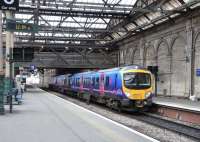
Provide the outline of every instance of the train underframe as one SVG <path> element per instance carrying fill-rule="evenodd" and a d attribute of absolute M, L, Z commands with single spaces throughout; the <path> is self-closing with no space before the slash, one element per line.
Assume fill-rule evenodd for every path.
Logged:
<path fill-rule="evenodd" d="M 119 111 L 123 110 L 126 111 L 148 111 L 148 109 L 152 104 L 152 99 L 150 98 L 143 100 L 131 100 L 127 98 L 123 98 L 115 95 L 107 94 L 103 95 L 99 95 L 98 92 L 85 92 L 87 91 L 82 92 L 75 90 L 74 90 L 70 88 L 62 89 L 64 88 L 58 88 L 52 85 L 50 89 L 61 93 L 73 96 L 86 101 L 89 105 L 90 102 L 96 102 L 100 104 L 103 104 L 107 106 L 112 109 Z"/>

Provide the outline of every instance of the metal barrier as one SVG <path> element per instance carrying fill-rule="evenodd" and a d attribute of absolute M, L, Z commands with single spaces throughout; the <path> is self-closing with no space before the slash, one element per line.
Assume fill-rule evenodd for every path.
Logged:
<path fill-rule="evenodd" d="M 9 78 L 5 78 L 4 81 L 4 96 L 6 96 L 8 104 L 9 104 L 9 109 L 11 114 L 12 113 L 13 107 L 13 100 L 12 102 L 13 96 L 12 98 L 13 94 L 13 90 L 14 84 L 13 80 Z"/>
<path fill-rule="evenodd" d="M 13 91 L 13 80 L 9 78 L 5 78 L 4 76 L 0 76 L 0 114 L 4 114 L 5 113 L 4 104 L 7 103 L 9 105 L 10 113 L 12 113 L 13 105 L 12 101 Z M 5 99 L 6 97 L 7 101 L 5 103 Z"/>
<path fill-rule="evenodd" d="M 0 76 L 0 114 L 4 114 L 4 76 Z"/>
<path fill-rule="evenodd" d="M 13 107 L 13 99 L 14 97 L 14 101 L 18 103 L 19 104 L 21 104 L 22 95 L 23 94 L 19 95 L 21 93 L 18 93 L 18 89 L 16 88 L 14 88 L 14 82 L 13 80 L 9 78 L 5 78 L 4 76 L 0 76 L 0 114 L 4 114 L 5 113 L 4 104 L 5 104 L 9 105 L 10 113 L 12 113 Z"/>

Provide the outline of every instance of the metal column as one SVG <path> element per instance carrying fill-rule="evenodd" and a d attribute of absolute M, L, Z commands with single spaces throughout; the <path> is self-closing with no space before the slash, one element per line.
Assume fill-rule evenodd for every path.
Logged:
<path fill-rule="evenodd" d="M 6 78 L 10 78 L 11 73 L 10 70 L 10 65 L 11 67 L 10 63 L 11 55 L 12 39 L 11 40 L 12 36 L 12 33 L 10 31 L 6 31 L 6 64 L 5 62 L 6 66 L 5 71 L 5 76 Z M 12 19 L 12 13 L 10 11 L 6 11 L 6 18 L 8 19 Z"/>
<path fill-rule="evenodd" d="M 6 32 L 6 55 L 5 59 L 6 57 L 5 64 L 5 74 L 4 89 L 4 94 L 8 94 L 12 87 L 12 80 L 10 79 L 14 78 L 12 76 L 12 63 L 10 62 L 12 58 L 12 53 L 14 45 L 13 34 L 13 32 L 7 31 Z M 6 18 L 9 19 L 13 19 L 13 15 L 11 11 L 6 11 Z"/>
<path fill-rule="evenodd" d="M 3 64 L 3 45 L 2 32 L 2 12 L 0 9 L 0 75 L 4 75 Z"/>
<path fill-rule="evenodd" d="M 3 61 L 3 45 L 2 41 L 3 43 L 2 36 L 2 12 L 0 9 L 0 114 L 3 114 L 4 112 L 4 100 L 3 102 L 4 98 L 3 96 L 4 88 L 4 76 Z"/>

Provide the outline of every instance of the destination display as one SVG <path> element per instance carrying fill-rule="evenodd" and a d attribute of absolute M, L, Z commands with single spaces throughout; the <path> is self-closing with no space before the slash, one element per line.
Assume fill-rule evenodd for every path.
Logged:
<path fill-rule="evenodd" d="M 37 26 L 33 24 L 27 23 L 22 22 L 24 21 L 19 21 L 10 19 L 6 19 L 6 31 L 19 32 L 37 32 Z"/>

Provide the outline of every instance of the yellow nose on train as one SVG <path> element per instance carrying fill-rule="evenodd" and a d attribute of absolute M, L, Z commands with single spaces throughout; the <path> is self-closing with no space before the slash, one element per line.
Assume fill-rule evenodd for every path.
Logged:
<path fill-rule="evenodd" d="M 123 90 L 127 97 L 132 100 L 144 100 L 148 98 L 149 98 L 152 93 L 152 87 L 148 89 L 140 90 L 136 90 L 128 89 L 124 87 L 123 86 Z"/>

